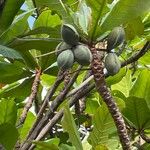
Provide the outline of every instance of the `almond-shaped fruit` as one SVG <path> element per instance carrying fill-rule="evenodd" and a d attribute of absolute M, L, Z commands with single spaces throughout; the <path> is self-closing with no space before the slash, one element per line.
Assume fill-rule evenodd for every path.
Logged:
<path fill-rule="evenodd" d="M 107 70 L 110 76 L 111 74 L 112 76 L 118 73 L 121 67 L 121 63 L 118 57 L 115 53 L 108 53 L 106 57 L 105 58 L 105 63 L 104 61 L 105 67 Z"/>
<path fill-rule="evenodd" d="M 70 69 L 73 65 L 74 61 L 74 56 L 72 51 L 68 49 L 69 50 L 66 50 L 62 52 L 58 55 L 57 60 L 58 67 L 64 70 Z"/>
<path fill-rule="evenodd" d="M 64 24 L 63 26 L 62 24 L 61 32 L 62 38 L 64 41 L 65 42 L 70 45 L 74 46 L 78 44 L 79 40 L 79 35 L 75 28 L 71 25 L 69 24 Z"/>
<path fill-rule="evenodd" d="M 90 64 L 92 60 L 92 56 L 91 52 L 87 46 L 83 45 L 79 45 L 74 48 L 76 49 L 73 49 L 74 57 L 75 57 L 75 61 L 76 61 L 81 65 L 85 66 Z"/>
<path fill-rule="evenodd" d="M 125 32 L 123 28 L 121 27 L 115 27 L 110 33 L 108 36 L 107 41 L 107 48 L 108 52 L 115 48 L 121 44 L 122 44 L 125 39 Z"/>

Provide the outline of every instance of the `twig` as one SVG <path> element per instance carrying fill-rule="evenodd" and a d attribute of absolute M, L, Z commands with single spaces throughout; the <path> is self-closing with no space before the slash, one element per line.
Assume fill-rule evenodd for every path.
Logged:
<path fill-rule="evenodd" d="M 45 125 L 35 140 L 36 141 L 38 141 L 45 137 L 45 136 L 48 132 L 48 131 L 52 129 L 52 128 L 58 121 L 63 115 L 63 109 L 61 109 L 47 124 L 48 125 Z M 94 84 L 91 84 L 91 85 L 85 88 L 83 88 L 75 94 L 73 98 L 70 100 L 69 99 L 69 103 L 70 107 L 74 105 L 77 101 L 83 97 L 88 93 L 94 88 Z M 32 145 L 29 150 L 32 150 L 34 146 L 35 145 Z"/>
<path fill-rule="evenodd" d="M 50 117 L 51 119 L 54 114 L 54 112 L 63 101 L 65 98 L 71 87 L 75 81 L 79 74 L 80 70 L 79 71 L 75 73 L 73 77 L 72 77 L 70 81 L 66 87 L 52 102 L 50 108 L 45 115 L 39 122 L 37 126 L 36 126 L 31 134 L 27 140 L 29 141 L 34 140 L 47 121 L 48 121 Z M 31 144 L 32 143 L 23 143 L 22 148 L 23 149 L 25 150 L 29 148 Z M 82 67 L 80 66 L 79 68 L 81 69 Z"/>
<path fill-rule="evenodd" d="M 28 112 L 31 107 L 33 102 L 35 99 L 37 94 L 40 81 L 41 70 L 37 70 L 35 78 L 32 86 L 32 90 L 27 102 L 24 108 L 20 118 L 19 121 L 18 126 L 19 126 L 24 123 L 25 120 L 27 116 Z"/>
<path fill-rule="evenodd" d="M 119 110 L 110 92 L 107 87 L 105 80 L 105 76 L 103 71 L 103 67 L 102 60 L 99 60 L 97 52 L 95 48 L 91 48 L 91 51 L 93 55 L 92 68 L 92 73 L 93 73 L 96 86 L 98 92 L 102 97 L 107 106 L 110 113 L 115 122 L 118 133 L 123 150 L 131 150 L 130 141 L 129 137 L 128 136 L 126 126 L 123 118 L 122 115 Z"/>
<path fill-rule="evenodd" d="M 76 88 L 69 92 L 66 97 L 70 97 L 80 90 L 80 89 L 86 85 L 88 85 L 91 80 L 94 79 L 94 76 L 92 75 L 83 82 Z"/>
<path fill-rule="evenodd" d="M 125 61 L 121 64 L 121 67 L 127 66 L 127 65 L 132 63 L 136 61 L 144 55 L 150 48 L 150 41 L 147 41 L 143 48 L 137 53 L 132 56 Z"/>
<path fill-rule="evenodd" d="M 38 113 L 37 118 L 35 122 L 29 132 L 23 144 L 22 145 L 25 143 L 34 130 L 36 126 L 37 126 L 43 115 L 43 113 L 50 99 L 51 99 L 57 88 L 63 80 L 64 76 L 64 75 L 63 71 L 60 70 L 59 72 L 56 80 L 52 87 L 50 88 L 45 97 L 43 101 L 43 103 Z"/>
<path fill-rule="evenodd" d="M 148 143 L 150 143 L 150 137 L 149 137 L 143 133 L 145 132 L 143 131 L 141 131 L 140 135 L 142 139 Z"/>

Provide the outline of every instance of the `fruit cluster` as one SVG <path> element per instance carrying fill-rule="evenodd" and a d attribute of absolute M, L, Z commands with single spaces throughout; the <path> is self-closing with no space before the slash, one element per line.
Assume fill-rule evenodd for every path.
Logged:
<path fill-rule="evenodd" d="M 57 47 L 56 48 L 57 61 L 58 67 L 64 70 L 70 69 L 73 65 L 75 61 L 79 63 L 80 65 L 85 66 L 90 64 L 92 60 L 92 55 L 90 50 L 87 45 L 85 45 L 81 43 L 79 43 L 79 35 L 75 28 L 72 25 L 68 24 L 63 24 L 61 30 L 61 34 L 63 41 L 64 42 L 59 43 Z M 108 36 L 107 41 L 107 56 L 106 54 L 104 65 L 105 63 L 105 67 L 110 75 L 114 75 L 118 73 L 121 67 L 121 63 L 116 53 L 112 52 L 112 49 L 116 48 L 118 46 L 124 41 L 125 37 L 125 33 L 123 28 L 121 27 L 115 27 L 110 33 Z"/>
<path fill-rule="evenodd" d="M 57 47 L 56 48 L 57 61 L 58 67 L 64 70 L 70 69 L 75 61 L 79 63 L 79 64 L 84 66 L 89 65 L 92 60 L 92 55 L 88 47 L 87 46 L 80 43 L 79 42 L 79 35 L 75 28 L 71 25 L 67 24 L 64 24 L 61 29 L 61 33 L 63 41 L 64 42 L 59 43 Z"/>
<path fill-rule="evenodd" d="M 107 41 L 107 51 L 108 53 L 106 57 L 105 58 L 105 63 L 104 63 L 107 70 L 109 74 L 110 75 L 114 75 L 118 73 L 121 67 L 121 63 L 117 55 L 115 55 L 117 54 L 111 51 L 111 50 L 117 47 L 118 46 L 124 41 L 125 37 L 125 32 L 123 28 L 121 27 L 115 27 L 110 33 L 108 36 Z"/>

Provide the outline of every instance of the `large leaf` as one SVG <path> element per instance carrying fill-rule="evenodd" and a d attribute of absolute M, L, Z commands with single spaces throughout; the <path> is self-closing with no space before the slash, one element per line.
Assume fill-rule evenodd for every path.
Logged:
<path fill-rule="evenodd" d="M 20 1 L 12 0 L 7 0 L 5 3 L 5 5 L 1 15 L 0 16 L 0 33 L 9 27 L 9 26 L 12 22 L 17 13 L 24 2 L 26 0 L 18 0 Z"/>
<path fill-rule="evenodd" d="M 123 113 L 125 117 L 129 122 L 132 125 L 138 130 L 140 131 L 141 130 L 146 129 L 150 129 L 150 111 L 147 105 L 145 100 L 141 98 L 135 97 L 128 97 L 127 100 L 125 100 L 126 107 L 125 108 L 123 111 Z"/>
<path fill-rule="evenodd" d="M 43 11 L 35 22 L 34 24 L 34 28 L 40 27 L 43 26 L 48 27 L 52 27 L 52 28 L 57 26 L 58 25 L 62 24 L 61 23 L 61 21 L 58 15 L 57 14 L 53 15 L 52 15 L 50 10 L 45 10 L 47 11 Z"/>
<path fill-rule="evenodd" d="M 122 79 L 126 74 L 126 70 L 127 69 L 123 68 L 118 72 L 120 73 L 117 73 L 117 74 L 113 76 L 108 76 L 110 77 L 106 78 L 107 85 L 112 86 L 110 85 L 116 84 L 122 80 Z"/>
<path fill-rule="evenodd" d="M 90 134 L 88 140 L 88 141 L 92 146 L 94 148 L 100 144 L 104 144 L 104 145 L 108 146 L 109 142 L 109 135 L 117 131 L 116 130 L 116 129 L 112 118 L 109 112 L 108 111 L 107 107 L 103 104 L 102 103 L 102 107 L 101 105 L 97 110 L 97 111 L 94 116 L 93 120 L 93 124 L 94 126 L 93 130 Z"/>
<path fill-rule="evenodd" d="M 58 15 L 56 14 L 51 14 L 53 13 L 49 10 L 45 10 L 47 11 L 43 11 L 36 21 L 35 20 L 34 27 L 34 28 L 38 28 L 43 26 L 46 27 L 51 28 L 51 31 L 49 33 L 50 37 L 53 38 L 57 36 L 59 32 L 59 38 L 61 37 L 61 33 L 60 28 L 57 27 L 61 25 L 61 21 Z M 48 67 L 53 63 L 54 63 L 56 59 L 55 55 L 50 55 L 52 56 L 48 55 L 50 56 L 42 57 L 40 59 L 41 68 L 44 69 Z M 54 50 L 56 46 L 55 43 L 57 43 L 55 39 L 54 38 L 53 42 L 49 43 L 50 44 L 49 47 L 45 48 L 42 52 L 41 50 L 41 54 L 44 54 L 50 52 L 51 50 L 55 51 Z M 48 47 L 48 44 L 47 45 Z"/>
<path fill-rule="evenodd" d="M 37 7 L 38 6 L 48 6 L 51 10 L 55 10 L 59 15 L 61 15 L 62 18 L 68 22 L 70 19 L 71 21 L 71 18 L 68 13 L 68 10 L 64 2 L 67 2 L 63 0 L 36 0 Z M 77 0 L 75 0 L 70 1 L 72 2 L 73 5 L 76 1 Z"/>
<path fill-rule="evenodd" d="M 77 129 L 76 125 L 74 121 L 74 119 L 72 115 L 68 106 L 67 104 L 64 109 L 64 115 L 62 120 L 62 124 L 64 131 L 68 133 L 69 135 L 69 139 L 70 141 L 73 145 L 74 147 L 75 145 L 76 149 L 81 150 L 83 150 L 82 145 L 80 138 L 79 133 Z"/>
<path fill-rule="evenodd" d="M 58 145 L 60 141 L 59 142 L 59 138 L 54 138 L 44 141 L 33 141 L 33 142 L 36 146 L 36 150 L 44 150 L 42 149 L 47 150 L 59 150 Z"/>
<path fill-rule="evenodd" d="M 23 59 L 21 55 L 16 51 L 13 49 L 9 48 L 5 46 L 0 45 L 0 54 L 4 56 L 5 57 L 15 59 Z"/>
<path fill-rule="evenodd" d="M 131 40 L 135 38 L 135 36 L 139 36 L 143 34 L 144 32 L 144 23 L 143 25 L 142 20 L 139 16 L 138 18 L 134 19 L 130 22 L 128 23 L 126 29 L 125 28 L 126 34 L 126 38 L 127 40 Z"/>
<path fill-rule="evenodd" d="M 141 15 L 145 12 L 148 12 L 150 9 L 150 1 L 148 0 L 119 0 L 113 7 L 111 11 L 109 13 L 105 18 L 102 24 L 101 23 L 101 27 L 103 31 L 104 32 L 108 30 L 111 30 L 112 28 L 121 24 L 129 22 Z"/>
<path fill-rule="evenodd" d="M 150 108 L 150 71 L 148 70 L 143 70 L 139 75 L 130 92 L 130 96 L 134 96 L 139 98 L 143 98 L 145 99 L 147 103 L 149 108 Z"/>
<path fill-rule="evenodd" d="M 29 10 L 31 11 L 25 12 L 23 13 L 18 16 L 17 16 L 9 28 L 5 31 L 3 33 L 0 37 L 0 42 L 3 44 L 9 43 L 10 42 L 18 36 L 23 34 L 29 29 L 28 22 L 27 20 L 30 15 L 32 14 L 33 10 Z"/>
<path fill-rule="evenodd" d="M 50 37 L 55 38 L 61 38 L 60 31 L 60 26 L 58 26 L 54 28 L 45 26 L 41 26 L 36 28 L 35 28 L 32 30 L 31 30 L 25 34 L 24 33 L 25 36 L 42 34 L 48 34 Z"/>
<path fill-rule="evenodd" d="M 56 77 L 46 74 L 42 74 L 40 78 L 41 80 L 41 84 L 46 87 L 49 88 L 51 87 L 56 79 Z"/>
<path fill-rule="evenodd" d="M 11 83 L 27 76 L 28 74 L 29 73 L 22 69 L 19 65 L 18 67 L 18 65 L 4 62 L 0 62 L 0 75 L 1 73 L 0 79 L 0 83 Z"/>
<path fill-rule="evenodd" d="M 89 26 L 90 28 L 91 18 L 91 11 L 90 7 L 88 7 L 84 1 L 81 1 L 81 4 L 80 2 L 78 10 L 74 15 L 74 19 L 75 23 L 82 31 L 83 32 L 86 34 L 88 34 Z"/>
<path fill-rule="evenodd" d="M 138 62 L 143 65 L 150 65 L 150 58 L 149 60 L 150 56 L 150 53 L 147 53 L 139 59 Z"/>
<path fill-rule="evenodd" d="M 20 135 L 20 139 L 21 141 L 25 140 L 26 136 L 28 133 L 34 122 L 36 118 L 35 115 L 32 114 L 34 113 L 28 112 L 28 114 L 24 124 L 23 125 L 22 129 L 21 127 Z"/>
<path fill-rule="evenodd" d="M 12 150 L 14 147 L 17 141 L 19 135 L 17 130 L 15 126 L 10 124 L 1 124 L 0 127 L 0 144 L 2 144 L 4 146 L 6 150 Z"/>
<path fill-rule="evenodd" d="M 119 89 L 127 98 L 129 96 L 129 92 L 131 88 L 132 84 L 131 77 L 131 73 L 129 70 L 119 83 L 112 85 L 111 88 L 113 90 L 118 90 Z"/>
<path fill-rule="evenodd" d="M 3 124 L 8 123 L 14 125 L 15 125 L 17 117 L 17 109 L 16 105 L 14 101 L 14 99 L 13 99 L 7 98 L 9 99 L 0 99 L 0 111 L 1 109 L 0 113 L 1 111 L 0 120 L 0 124 Z"/>
<path fill-rule="evenodd" d="M 60 38 L 59 40 L 55 39 L 43 38 L 45 39 L 39 38 L 41 39 L 18 39 L 13 42 L 10 46 L 15 49 L 18 50 L 19 50 L 20 54 L 24 54 L 26 50 L 29 50 L 33 49 L 40 50 L 41 52 L 41 54 L 45 54 L 51 51 L 54 51 L 57 45 L 60 41 Z M 45 56 L 40 58 L 40 64 L 42 69 L 45 69 L 46 68 L 56 61 L 56 56 L 54 52 L 53 54 Z M 22 57 L 25 59 L 26 59 L 26 57 Z M 31 68 L 33 66 L 32 64 Z"/>
<path fill-rule="evenodd" d="M 33 80 L 33 78 L 28 78 L 30 79 L 26 79 L 21 83 L 17 82 L 19 83 L 14 83 L 7 86 L 0 90 L 0 98 L 7 97 L 11 97 L 15 98 L 16 103 L 17 102 L 20 102 L 24 100 L 27 96 L 29 96 L 31 92 L 31 88 Z"/>
<path fill-rule="evenodd" d="M 97 91 L 93 91 L 89 93 L 86 98 L 86 108 L 85 112 L 89 114 L 93 115 L 97 112 L 97 108 L 98 108 L 100 104 L 99 103 L 99 93 L 98 95 Z"/>
<path fill-rule="evenodd" d="M 55 46 L 59 43 L 58 42 L 62 41 L 60 39 L 50 38 L 22 38 L 24 39 L 19 38 L 17 39 L 9 45 L 11 47 L 21 52 L 21 51 L 25 51 L 29 50 L 34 49 L 42 51 L 49 50 L 53 48 L 54 51 L 55 49 L 54 50 Z"/>
<path fill-rule="evenodd" d="M 71 146 L 66 144 L 62 144 L 59 146 L 59 150 L 75 150 L 77 149 L 73 146 Z"/>
<path fill-rule="evenodd" d="M 102 19 L 102 16 L 107 13 L 109 9 L 108 8 L 106 4 L 108 3 L 106 3 L 107 1 L 105 0 L 86 0 L 86 1 L 88 5 L 92 10 L 92 22 L 91 26 L 90 37 L 93 39 L 101 34 L 98 33 L 100 33 L 100 29 L 98 27 Z"/>
<path fill-rule="evenodd" d="M 18 49 L 15 50 L 18 50 L 18 51 L 23 58 L 28 68 L 34 70 L 37 68 L 39 68 L 39 66 L 36 60 L 29 51 L 19 51 Z M 20 48 L 21 48 L 21 47 L 20 46 Z M 23 47 L 22 48 L 23 50 Z"/>

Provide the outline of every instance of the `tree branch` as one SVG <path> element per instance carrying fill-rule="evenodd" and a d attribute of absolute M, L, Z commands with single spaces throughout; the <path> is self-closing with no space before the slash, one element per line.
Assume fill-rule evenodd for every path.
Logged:
<path fill-rule="evenodd" d="M 51 88 L 50 88 L 45 97 L 43 101 L 43 103 L 37 115 L 36 121 L 35 122 L 29 132 L 25 141 L 27 140 L 32 133 L 36 126 L 37 126 L 43 115 L 44 110 L 46 109 L 47 105 L 51 99 L 56 90 L 62 81 L 63 81 L 64 77 L 64 72 L 60 70 L 58 73 L 57 78 L 55 82 Z"/>
<path fill-rule="evenodd" d="M 121 67 L 127 66 L 127 65 L 132 63 L 136 61 L 144 55 L 150 48 L 150 41 L 147 41 L 143 48 L 137 53 L 132 56 L 125 61 L 121 64 Z"/>
<path fill-rule="evenodd" d="M 33 102 L 36 98 L 36 96 L 37 94 L 40 81 L 41 70 L 37 70 L 36 73 L 35 79 L 34 79 L 32 87 L 32 90 L 27 102 L 24 108 L 20 118 L 19 121 L 18 125 L 16 126 L 19 126 L 24 123 L 25 120 L 27 116 L 28 112 L 31 107 Z"/>
<path fill-rule="evenodd" d="M 95 48 L 91 48 L 91 51 L 93 55 L 92 68 L 92 73 L 93 73 L 96 86 L 98 92 L 102 97 L 107 106 L 108 109 L 113 119 L 117 129 L 119 138 L 122 146 L 123 150 L 131 150 L 130 142 L 129 135 L 128 137 L 126 126 L 123 118 L 122 115 L 119 110 L 116 103 L 115 102 L 110 92 L 107 87 L 105 80 L 105 76 L 103 70 L 103 65 L 102 60 L 99 60 L 97 52 Z"/>
<path fill-rule="evenodd" d="M 148 143 L 150 143 L 150 137 L 149 137 L 143 133 L 145 132 L 143 131 L 141 131 L 140 135 L 142 139 Z"/>
<path fill-rule="evenodd" d="M 78 76 L 80 71 L 82 67 L 79 67 L 79 69 L 74 75 L 71 79 L 67 86 L 65 88 L 52 102 L 50 108 L 43 117 L 38 123 L 38 124 L 34 129 L 30 136 L 29 136 L 27 140 L 30 141 L 34 140 L 40 131 L 47 122 L 50 119 L 48 118 L 52 118 L 54 114 L 54 110 L 55 112 L 56 110 L 61 103 L 62 103 L 70 89 L 73 84 Z M 24 149 L 24 150 L 29 148 L 31 144 L 32 143 L 25 143 L 25 141 L 22 145 L 22 149 Z"/>
<path fill-rule="evenodd" d="M 35 140 L 36 141 L 38 141 L 45 137 L 46 135 L 59 120 L 63 115 L 63 109 L 62 109 L 58 112 L 57 113 L 57 114 L 45 125 Z M 87 86 L 82 88 L 82 89 L 75 94 L 73 98 L 72 97 L 70 101 L 69 99 L 69 105 L 70 107 L 74 105 L 78 100 L 82 98 L 94 88 L 94 84 L 91 84 L 91 85 L 87 87 Z M 34 145 L 33 145 L 28 149 L 31 150 L 33 149 Z"/>

